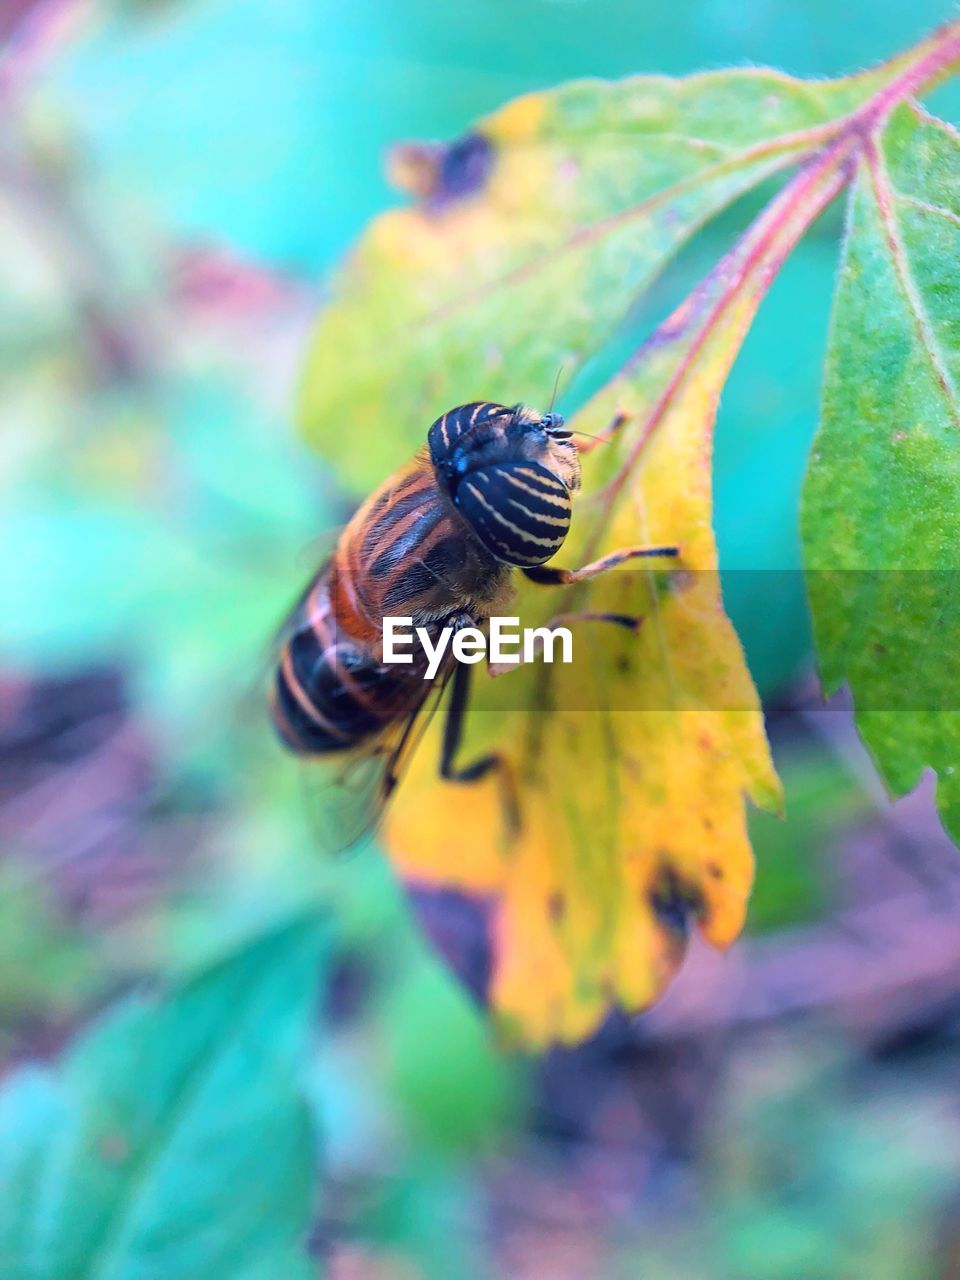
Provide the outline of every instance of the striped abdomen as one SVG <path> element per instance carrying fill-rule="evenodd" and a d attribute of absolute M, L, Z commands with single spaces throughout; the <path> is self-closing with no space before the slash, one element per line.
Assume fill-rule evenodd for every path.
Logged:
<path fill-rule="evenodd" d="M 292 618 L 290 635 L 281 648 L 273 690 L 272 713 L 277 730 L 287 746 L 296 753 L 313 755 L 344 751 L 382 733 L 390 725 L 410 714 L 423 702 L 431 686 L 410 666 L 385 666 L 367 648 L 346 634 L 337 624 L 330 592 L 333 564 L 329 562 Z"/>
<path fill-rule="evenodd" d="M 471 529 L 439 491 L 431 462 L 422 454 L 372 496 L 348 524 L 336 549 L 331 590 L 338 623 L 348 635 L 379 649 L 384 617 L 411 616 L 416 626 L 448 618 L 451 613 L 466 609 L 479 621 L 488 614 L 487 605 L 502 591 L 508 576 L 503 568 L 484 548 Z"/>
<path fill-rule="evenodd" d="M 432 689 L 423 677 L 426 656 L 414 646 L 412 664 L 382 664 L 383 617 L 411 617 L 414 625 L 440 629 L 452 613 L 467 610 L 478 623 L 487 616 L 487 607 L 505 581 L 503 569 L 485 551 L 438 490 L 429 459 L 420 457 L 376 492 L 356 514 L 341 535 L 336 550 L 290 621 L 290 637 L 281 648 L 272 709 L 280 736 L 295 752 L 315 754 L 345 750 L 376 736 L 417 709 Z"/>

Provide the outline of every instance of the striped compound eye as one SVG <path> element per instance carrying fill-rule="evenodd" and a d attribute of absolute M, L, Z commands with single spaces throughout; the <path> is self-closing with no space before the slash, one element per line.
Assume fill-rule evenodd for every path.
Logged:
<path fill-rule="evenodd" d="M 474 428 L 498 419 L 509 420 L 513 411 L 505 406 L 490 402 L 472 402 L 450 410 L 435 421 L 430 428 L 427 437 L 431 460 L 435 466 L 442 466 L 456 450 L 463 436 L 471 432 Z"/>
<path fill-rule="evenodd" d="M 470 472 L 460 482 L 454 496 L 455 505 L 488 551 L 498 559 L 517 567 L 539 565 L 550 559 L 561 546 L 569 530 L 571 515 L 571 497 L 566 485 L 538 462 L 517 461 L 487 466 Z"/>

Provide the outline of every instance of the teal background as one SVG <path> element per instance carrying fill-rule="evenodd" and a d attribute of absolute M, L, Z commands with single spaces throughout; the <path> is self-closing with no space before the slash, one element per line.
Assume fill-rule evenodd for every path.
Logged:
<path fill-rule="evenodd" d="M 373 214 L 397 199 L 384 181 L 384 154 L 398 140 L 457 137 L 474 120 L 513 96 L 580 76 L 616 76 L 645 71 L 678 74 L 726 65 L 767 64 L 813 78 L 849 73 L 889 55 L 947 16 L 942 5 L 928 0 L 915 5 L 851 3 L 838 14 L 829 3 L 686 2 L 673 5 L 557 0 L 457 4 L 282 0 L 244 3 L 130 5 L 65 56 L 55 70 L 50 93 L 71 118 L 98 181 L 136 193 L 150 214 L 180 236 L 221 243 L 282 273 L 317 282 Z M 766 301 L 722 399 L 716 441 L 716 527 L 724 569 L 798 569 L 799 552 L 796 514 L 804 462 L 816 421 L 819 369 L 824 347 L 840 222 L 836 211 L 801 244 Z M 810 657 L 810 638 L 800 578 L 727 575 L 727 600 L 762 692 L 771 697 Z M 701 234 L 624 338 L 633 343 L 727 245 L 738 221 L 730 216 Z M 936 103 L 950 118 L 960 98 L 948 87 Z"/>

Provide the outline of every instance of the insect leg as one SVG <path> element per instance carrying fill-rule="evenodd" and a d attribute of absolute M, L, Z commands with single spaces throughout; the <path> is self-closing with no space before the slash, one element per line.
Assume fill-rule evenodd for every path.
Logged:
<path fill-rule="evenodd" d="M 577 444 L 578 452 L 582 455 L 592 452 L 598 445 L 608 443 L 612 440 L 629 419 L 629 415 L 624 412 L 620 411 L 613 418 L 606 428 L 596 436 L 588 436 L 583 433 L 574 430 L 573 434 L 582 438 L 585 442 Z"/>
<path fill-rule="evenodd" d="M 458 662 L 454 671 L 449 704 L 444 728 L 440 772 L 441 777 L 451 782 L 468 783 L 478 781 L 496 769 L 499 776 L 505 814 L 510 832 L 515 833 L 520 827 L 518 802 L 512 771 L 506 759 L 498 753 L 488 753 L 469 765 L 459 768 L 453 763 L 461 745 L 468 701 L 471 667 Z"/>
<path fill-rule="evenodd" d="M 679 557 L 680 549 L 675 546 L 654 546 L 625 548 L 611 553 L 576 570 L 563 569 L 551 566 L 536 566 L 523 568 L 522 571 L 529 580 L 543 585 L 567 585 L 591 579 L 632 559 L 647 558 L 659 558 L 674 559 Z"/>
<path fill-rule="evenodd" d="M 556 615 L 545 624 L 550 629 L 558 626 L 587 621 L 602 622 L 619 626 L 634 632 L 638 631 L 644 620 L 642 615 L 633 615 L 611 612 L 587 611 L 574 612 Z"/>
<path fill-rule="evenodd" d="M 416 713 L 409 717 L 397 744 L 390 754 L 382 782 L 383 800 L 389 799 L 400 780 L 397 766 L 410 739 L 417 719 Z"/>

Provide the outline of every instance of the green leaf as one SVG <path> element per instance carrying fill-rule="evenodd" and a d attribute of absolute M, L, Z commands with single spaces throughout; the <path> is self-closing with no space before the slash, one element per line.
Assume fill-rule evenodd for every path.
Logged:
<path fill-rule="evenodd" d="M 30 1068 L 15 1075 L 0 1094 L 0 1272 L 6 1280 L 220 1280 L 274 1280 L 317 1275 L 304 1247 L 312 1210 L 313 1136 L 297 1077 L 310 1020 L 320 944 L 318 925 L 301 921 L 252 945 L 163 998 L 132 998 L 113 1010 L 76 1045 L 57 1074 Z"/>
<path fill-rule="evenodd" d="M 519 1067 L 494 1049 L 488 1029 L 474 1005 L 466 1002 L 451 976 L 433 962 L 413 968 L 393 995 L 384 1037 L 386 1061 L 390 1076 L 390 1092 L 401 1104 L 424 1149 L 470 1152 L 473 1157 L 498 1142 L 517 1104 L 521 1079 Z M 437 1033 L 442 1030 L 443 1055 L 436 1053 Z"/>
<path fill-rule="evenodd" d="M 787 800 L 782 818 L 758 809 L 749 813 L 750 838 L 757 864 L 757 876 L 750 902 L 748 921 L 749 933 L 760 934 L 807 923 L 823 915 L 828 902 L 830 842 L 845 825 L 864 818 L 871 803 L 853 776 L 834 756 L 805 749 L 787 750 L 777 762 Z"/>
<path fill-rule="evenodd" d="M 938 801 L 948 829 L 960 839 L 960 650 L 956 643 L 960 606 L 956 588 L 960 558 L 960 139 L 950 127 L 906 106 L 895 114 L 877 146 L 868 141 L 852 197 L 826 367 L 822 417 L 806 483 L 802 527 L 815 634 L 825 689 L 829 694 L 846 680 L 854 694 L 860 731 L 893 793 L 902 794 L 913 788 L 927 766 L 939 774 Z"/>
<path fill-rule="evenodd" d="M 725 71 L 680 79 L 644 75 L 617 82 L 582 81 L 516 100 L 478 124 L 468 140 L 443 151 L 414 148 L 405 153 L 402 180 L 425 196 L 419 205 L 389 212 L 374 222 L 339 278 L 315 335 L 303 389 L 302 412 L 305 431 L 360 489 L 368 487 L 423 441 L 425 428 L 439 412 L 473 397 L 544 403 L 562 363 L 566 379 L 604 343 L 635 297 L 694 232 L 733 199 L 831 137 L 837 119 L 860 103 L 890 74 L 888 67 L 849 80 L 804 83 L 770 70 Z M 377 449 L 356 449 L 358 432 L 378 441 Z"/>

